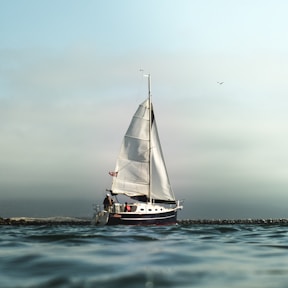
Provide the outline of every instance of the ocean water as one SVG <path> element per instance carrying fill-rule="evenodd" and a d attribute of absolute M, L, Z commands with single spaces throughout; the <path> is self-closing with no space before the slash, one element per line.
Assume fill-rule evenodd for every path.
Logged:
<path fill-rule="evenodd" d="M 158 287 L 240 287 L 288 287 L 288 226 L 281 225 L 186 225 L 141 227 L 123 226 L 113 226 L 98 227 L 87 225 L 60 225 L 0 226 L 0 287 L 55 287 L 143 287 L 147 288 Z"/>

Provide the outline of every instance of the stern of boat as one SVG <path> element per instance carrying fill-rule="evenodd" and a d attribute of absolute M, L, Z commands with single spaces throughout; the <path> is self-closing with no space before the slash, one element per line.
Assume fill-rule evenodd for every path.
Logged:
<path fill-rule="evenodd" d="M 109 219 L 109 212 L 105 210 L 101 210 L 103 211 L 99 211 L 94 215 L 93 224 L 96 225 L 103 226 L 107 224 Z"/>

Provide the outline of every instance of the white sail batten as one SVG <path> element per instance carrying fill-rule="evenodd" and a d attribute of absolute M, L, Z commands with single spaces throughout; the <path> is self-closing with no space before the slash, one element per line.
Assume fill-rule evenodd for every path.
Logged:
<path fill-rule="evenodd" d="M 151 115 L 153 115 L 152 119 L 151 134 L 151 142 L 149 146 L 149 123 L 150 115 L 149 106 L 150 108 L 149 99 L 147 99 L 139 106 L 132 119 L 124 138 L 116 164 L 116 168 L 117 176 L 113 177 L 112 190 L 114 194 L 124 194 L 130 197 L 137 196 L 145 196 L 149 198 L 150 195 L 152 199 L 167 201 L 174 201 L 175 199 L 169 180 L 166 168 L 160 143 L 155 119 L 152 111 Z M 149 151 L 149 147 L 151 147 L 151 156 L 152 178 L 153 182 L 152 189 L 149 194 L 150 173 L 149 168 L 150 162 Z"/>

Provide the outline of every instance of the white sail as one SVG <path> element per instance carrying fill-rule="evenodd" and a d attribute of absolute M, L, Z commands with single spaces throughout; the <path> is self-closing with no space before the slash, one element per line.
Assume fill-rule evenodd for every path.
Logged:
<path fill-rule="evenodd" d="M 154 199 L 169 201 L 175 201 L 175 197 L 171 187 L 163 155 L 161 147 L 155 117 L 152 124 L 151 139 L 151 151 L 152 155 L 151 159 L 152 163 L 152 181 L 151 194 L 151 198 Z"/>
<path fill-rule="evenodd" d="M 151 197 L 152 199 L 166 201 L 174 201 L 175 199 L 173 192 L 171 188 L 161 148 L 155 119 L 152 110 L 151 129 L 151 142 L 149 143 L 150 132 L 149 131 L 150 115 L 149 106 L 149 99 L 146 99 L 139 107 L 133 117 L 124 138 L 116 165 L 115 171 L 117 176 L 113 177 L 112 192 L 116 194 L 124 194 L 131 197 L 136 196 L 146 196 L 147 198 Z M 150 181 L 150 166 L 152 170 L 152 181 Z M 150 158 L 149 147 L 151 147 L 151 167 L 150 164 Z"/>

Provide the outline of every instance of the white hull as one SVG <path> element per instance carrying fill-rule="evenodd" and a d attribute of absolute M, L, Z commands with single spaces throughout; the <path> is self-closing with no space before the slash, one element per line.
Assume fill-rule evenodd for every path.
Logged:
<path fill-rule="evenodd" d="M 96 212 L 94 219 L 94 223 L 101 226 L 106 225 L 159 225 L 176 224 L 177 218 L 177 210 L 183 208 L 179 205 L 172 207 L 165 207 L 164 205 L 145 203 L 138 203 L 130 204 L 131 212 L 124 212 L 125 205 L 117 203 L 109 208 L 109 211 L 104 210 Z"/>

